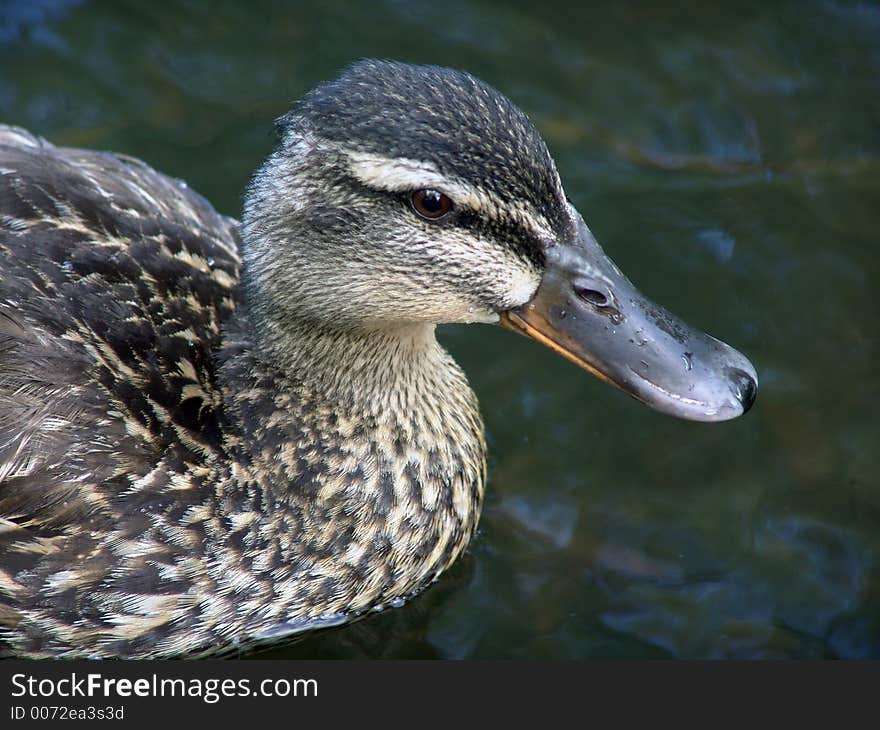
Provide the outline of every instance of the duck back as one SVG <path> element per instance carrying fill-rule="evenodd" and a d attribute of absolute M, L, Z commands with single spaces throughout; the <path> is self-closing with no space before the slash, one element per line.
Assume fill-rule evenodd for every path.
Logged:
<path fill-rule="evenodd" d="M 77 644 L 76 631 L 89 631 L 89 612 L 99 613 L 101 591 L 146 596 L 159 577 L 147 562 L 127 564 L 125 575 L 114 574 L 113 546 L 140 539 L 160 513 L 158 502 L 184 499 L 181 480 L 190 479 L 196 464 L 204 471 L 222 449 L 214 355 L 220 344 L 222 324 L 235 308 L 239 266 L 237 222 L 222 216 L 183 183 L 163 175 L 135 159 L 111 154 L 55 147 L 21 129 L 0 126 L 0 636 L 14 637 L 18 650 L 27 649 L 28 638 L 17 629 L 24 615 L 58 633 L 60 643 Z"/>

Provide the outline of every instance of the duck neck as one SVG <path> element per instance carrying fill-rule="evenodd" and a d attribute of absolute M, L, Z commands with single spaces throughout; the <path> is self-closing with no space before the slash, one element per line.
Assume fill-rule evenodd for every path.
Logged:
<path fill-rule="evenodd" d="M 324 418 L 311 437 L 318 440 L 332 436 L 329 423 L 340 429 L 338 436 L 348 443 L 361 439 L 377 446 L 390 439 L 399 458 L 409 451 L 411 459 L 431 453 L 432 458 L 442 457 L 442 462 L 433 465 L 450 472 L 459 469 L 463 453 L 468 460 L 484 457 L 483 428 L 476 399 L 461 368 L 437 342 L 433 323 L 410 323 L 354 329 L 327 328 L 310 322 L 288 323 L 283 333 L 260 325 L 239 327 L 240 348 L 247 365 L 238 369 L 258 385 L 258 390 L 283 394 L 276 399 L 276 406 L 283 401 L 289 405 L 291 425 Z M 253 332 L 262 332 L 264 337 L 256 338 Z"/>
<path fill-rule="evenodd" d="M 240 489 L 219 507 L 231 522 L 246 521 L 251 535 L 243 541 L 254 554 L 284 554 L 289 578 L 271 581 L 278 591 L 288 584 L 311 613 L 362 610 L 411 594 L 436 578 L 462 551 L 475 530 L 481 506 L 485 476 L 485 442 L 476 399 L 459 367 L 435 340 L 433 324 L 351 331 L 324 329 L 316 325 L 289 326 L 282 339 L 253 342 L 255 328 L 243 311 L 228 332 L 221 370 L 226 418 L 231 422 L 228 449 L 237 453 L 234 478 Z M 327 581 L 333 581 L 332 600 L 326 600 Z M 314 576 L 316 560 L 323 566 L 320 580 Z M 290 606 L 278 606 L 279 614 L 294 611 Z"/>
<path fill-rule="evenodd" d="M 402 323 L 391 326 L 353 329 L 326 328 L 317 323 L 303 322 L 286 325 L 284 333 L 271 332 L 255 344 L 258 357 L 280 373 L 288 387 L 302 394 L 308 394 L 352 417 L 375 418 L 392 411 L 420 409 L 440 404 L 429 403 L 434 388 L 466 386 L 463 375 L 454 362 L 436 340 L 434 324 L 424 323 Z"/>

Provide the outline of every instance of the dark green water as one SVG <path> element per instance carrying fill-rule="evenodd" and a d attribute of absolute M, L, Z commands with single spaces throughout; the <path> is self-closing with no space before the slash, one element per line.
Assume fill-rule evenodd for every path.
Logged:
<path fill-rule="evenodd" d="M 737 3 L 728 11 L 704 2 L 529 3 L 399 2 L 85 2 L 2 0 L 0 4 L 0 121 L 28 126 L 56 143 L 124 151 L 187 181 L 226 213 L 238 215 L 240 190 L 272 142 L 271 121 L 304 91 L 359 57 L 374 56 L 463 67 L 493 84 L 521 105 L 544 133 L 572 198 L 607 251 L 648 295 L 751 356 L 762 378 L 758 403 L 744 419 L 715 426 L 681 422 L 651 412 L 527 340 L 488 326 L 446 328 L 442 338 L 467 371 L 482 403 L 491 449 L 489 488 L 479 536 L 461 564 L 410 605 L 260 656 L 309 657 L 880 657 L 880 380 L 878 374 L 880 309 L 872 293 L 880 268 L 880 4 L 843 2 Z"/>

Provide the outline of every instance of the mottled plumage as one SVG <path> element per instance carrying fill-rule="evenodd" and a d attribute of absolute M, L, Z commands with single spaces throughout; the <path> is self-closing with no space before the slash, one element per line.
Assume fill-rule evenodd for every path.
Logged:
<path fill-rule="evenodd" d="M 165 656 L 216 650 L 346 620 L 384 604 L 399 602 L 432 581 L 462 552 L 476 526 L 483 491 L 485 446 L 475 398 L 460 370 L 434 340 L 433 325 L 425 322 L 324 328 L 312 317 L 281 322 L 263 312 L 265 294 L 241 291 L 238 223 L 219 215 L 186 185 L 122 155 L 58 148 L 17 128 L 3 128 L 0 137 L 0 640 L 8 653 L 37 656 Z M 318 259 L 327 246 L 355 259 L 368 255 L 354 248 L 359 231 L 394 225 L 386 220 L 372 221 L 350 200 L 364 190 L 341 190 L 332 165 L 310 161 L 304 148 L 288 180 L 256 176 L 249 200 L 265 196 L 268 187 L 294 199 L 310 188 L 321 190 L 322 206 L 265 211 L 288 232 L 270 243 L 280 251 L 297 230 L 320 234 L 301 244 L 300 255 Z M 287 116 L 280 150 L 320 137 L 320 130 L 301 121 L 295 139 Z M 350 288 L 395 285 L 395 274 L 381 271 L 377 283 L 349 279 Z M 419 289 L 444 271 L 438 270 L 403 274 Z M 274 262 L 255 262 L 251 281 L 272 276 Z M 283 326 L 282 345 L 262 348 L 258 341 Z M 298 298 L 287 281 L 289 306 L 308 308 L 309 290 Z M 395 196 L 371 198 L 415 218 Z M 394 78 L 394 66 L 376 64 L 375 75 Z M 252 250 L 269 244 L 254 233 Z"/>
<path fill-rule="evenodd" d="M 757 379 L 747 359 L 716 340 L 696 334 L 641 296 L 602 252 L 567 198 L 547 148 L 525 115 L 493 88 L 460 71 L 364 61 L 309 94 L 278 122 L 280 140 L 247 187 L 241 225 L 218 214 L 187 186 L 125 156 L 56 147 L 21 129 L 0 126 L 0 653 L 38 657 L 162 657 L 219 652 L 342 622 L 404 600 L 436 579 L 464 550 L 477 527 L 485 480 L 485 446 L 479 409 L 463 373 L 433 336 L 437 322 L 499 322 L 531 336 L 659 409 L 689 418 L 719 420 L 743 413 L 753 402 Z M 416 204 L 429 196 L 449 204 L 438 217 Z"/>

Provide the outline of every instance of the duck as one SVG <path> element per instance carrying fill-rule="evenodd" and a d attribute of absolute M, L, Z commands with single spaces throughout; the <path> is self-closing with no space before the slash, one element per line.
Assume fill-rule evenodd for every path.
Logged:
<path fill-rule="evenodd" d="M 486 480 L 486 442 L 478 402 L 462 370 L 436 340 L 435 327 L 447 323 L 493 323 L 535 340 L 644 403 L 670 415 L 698 421 L 723 421 L 746 413 L 758 392 L 755 368 L 739 351 L 691 327 L 638 292 L 601 248 L 566 194 L 547 145 L 526 114 L 495 88 L 462 70 L 365 59 L 309 92 L 276 122 L 277 143 L 246 188 L 241 222 L 220 214 L 186 184 L 123 154 L 59 147 L 19 127 L 0 126 L 0 650 L 6 656 L 38 658 L 155 658 L 212 656 L 287 639 L 403 604 L 436 581 L 468 547 L 478 524 Z"/>

